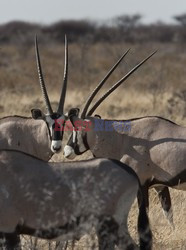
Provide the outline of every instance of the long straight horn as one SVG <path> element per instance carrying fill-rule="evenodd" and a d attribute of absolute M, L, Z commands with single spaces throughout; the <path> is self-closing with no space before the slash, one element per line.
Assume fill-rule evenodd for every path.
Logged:
<path fill-rule="evenodd" d="M 57 112 L 60 114 L 63 114 L 64 112 L 64 105 L 66 93 L 67 86 L 68 72 L 68 43 L 66 35 L 65 36 L 65 59 L 64 72 L 63 85 L 62 89 L 59 103 Z"/>
<path fill-rule="evenodd" d="M 38 47 L 37 36 L 35 38 L 35 48 L 36 56 L 37 66 L 39 78 L 40 85 L 41 89 L 44 99 L 46 106 L 46 108 L 48 112 L 50 115 L 54 113 L 53 112 L 48 96 L 44 80 L 41 66 L 39 51 Z"/>
<path fill-rule="evenodd" d="M 102 96 L 93 106 L 90 110 L 87 115 L 88 116 L 92 115 L 93 113 L 96 109 L 109 95 L 125 81 L 129 76 L 133 73 L 143 64 L 157 52 L 158 51 L 155 51 L 151 54 L 138 64 L 131 70 L 122 78 L 117 82 Z"/>
<path fill-rule="evenodd" d="M 98 92 L 99 91 L 106 81 L 114 71 L 117 67 L 119 64 L 128 53 L 130 49 L 128 49 L 116 63 L 110 70 L 104 78 L 93 91 L 91 95 L 89 97 L 86 102 L 83 110 L 81 114 L 81 118 L 84 119 L 86 115 L 86 113 L 93 99 Z"/>

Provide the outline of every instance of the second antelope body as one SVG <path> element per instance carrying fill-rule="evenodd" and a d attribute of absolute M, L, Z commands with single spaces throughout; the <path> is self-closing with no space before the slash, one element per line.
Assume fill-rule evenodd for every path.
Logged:
<path fill-rule="evenodd" d="M 137 176 L 134 171 L 127 166 L 116 160 L 103 159 L 95 159 L 84 161 L 67 163 L 59 162 L 61 163 L 46 162 L 17 151 L 0 151 L 0 205 L 1 209 L 0 214 L 0 232 L 8 234 L 26 234 L 47 239 L 54 239 L 61 235 L 63 240 L 72 239 L 80 236 L 85 233 L 89 233 L 94 226 L 98 235 L 100 250 L 113 250 L 116 243 L 120 249 L 134 249 L 135 245 L 128 232 L 127 225 L 127 219 L 130 208 L 139 191 L 140 204 L 139 210 L 138 227 L 140 242 L 140 250 L 151 250 L 151 233 L 147 215 L 139 181 Z M 15 245 L 9 240 L 7 249 L 15 249 Z"/>

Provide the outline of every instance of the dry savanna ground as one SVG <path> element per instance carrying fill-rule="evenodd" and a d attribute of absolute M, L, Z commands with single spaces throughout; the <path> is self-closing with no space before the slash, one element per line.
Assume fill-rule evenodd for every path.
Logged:
<path fill-rule="evenodd" d="M 81 107 L 90 92 L 102 78 L 113 64 L 127 48 L 131 47 L 131 51 L 124 61 L 118 68 L 103 89 L 102 93 L 110 86 L 124 75 L 127 71 L 151 52 L 158 49 L 157 54 L 144 65 L 99 107 L 96 113 L 100 114 L 103 118 L 110 118 L 125 119 L 149 115 L 156 115 L 165 117 L 181 125 L 186 125 L 186 47 L 180 44 L 147 44 L 143 45 L 121 44 L 109 45 L 111 44 L 91 44 L 84 42 L 81 44 L 71 44 L 69 47 L 69 73 L 67 97 L 65 108 L 67 112 L 70 107 Z M 33 47 L 22 47 L 6 46 L 2 45 L 0 51 L 0 116 L 15 115 L 19 115 L 30 116 L 30 108 L 44 108 L 37 76 L 34 49 Z M 174 217 L 175 229 L 171 227 L 163 214 L 157 197 L 153 189 L 150 194 L 150 218 L 154 240 L 154 250 L 177 250 L 186 249 L 186 193 L 181 191 L 171 190 Z M 50 44 L 39 47 L 42 58 L 43 68 L 50 97 L 54 108 L 57 104 L 62 81 L 64 57 L 64 49 L 63 45 Z M 54 245 L 44 241 L 38 243 L 29 238 L 23 239 L 24 249 L 54 249 Z M 129 225 L 131 233 L 137 239 L 136 228 L 137 209 L 135 203 L 129 218 Z M 90 249 L 90 239 L 83 238 L 80 242 L 75 243 L 74 249 Z M 54 156 L 52 160 L 58 160 L 63 159 L 63 154 Z M 77 159 L 92 157 L 90 152 Z M 68 249 L 74 248 L 69 244 Z"/>

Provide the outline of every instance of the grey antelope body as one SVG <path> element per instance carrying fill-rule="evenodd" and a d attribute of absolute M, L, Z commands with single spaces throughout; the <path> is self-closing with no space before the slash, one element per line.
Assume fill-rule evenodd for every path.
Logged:
<path fill-rule="evenodd" d="M 162 184 L 167 186 L 171 186 L 170 182 L 172 177 L 176 177 L 183 169 L 184 164 L 180 166 L 174 162 L 178 160 L 179 155 L 177 155 L 178 151 L 176 151 L 175 158 L 173 163 L 170 159 L 175 147 L 186 147 L 180 137 L 185 136 L 184 131 L 182 135 L 177 132 L 180 128 L 180 127 L 162 118 L 156 117 L 149 117 L 139 118 L 127 121 L 120 122 L 115 120 L 104 120 L 91 116 L 95 110 L 102 102 L 109 95 L 139 67 L 149 58 L 154 54 L 152 54 L 141 62 L 119 81 L 115 84 L 97 101 L 89 111 L 87 111 L 94 97 L 110 74 L 112 69 L 108 74 L 92 93 L 85 104 L 84 108 L 79 118 L 79 109 L 74 109 L 70 110 L 69 117 L 74 127 L 74 131 L 70 137 L 68 142 L 64 149 L 64 153 L 67 158 L 72 158 L 76 155 L 82 154 L 89 149 L 95 157 L 110 157 L 121 161 L 127 164 L 133 168 L 139 176 L 140 180 L 144 187 L 144 194 L 146 198 L 146 205 L 148 208 L 148 188 L 154 183 L 155 179 Z M 160 187 L 155 187 L 158 192 L 163 208 L 167 212 L 171 212 L 171 203 L 170 194 L 168 188 L 164 186 Z M 82 125 L 86 121 L 88 125 L 85 129 Z M 174 130 L 168 131 L 170 126 L 174 127 Z M 174 144 L 174 137 L 178 140 Z M 112 68 L 116 68 L 117 64 Z M 76 125 L 76 121 L 80 125 Z M 169 150 L 166 148 L 170 146 Z M 172 138 L 172 144 L 170 142 Z"/>
<path fill-rule="evenodd" d="M 21 151 L 32 155 L 40 158 L 47 161 L 52 157 L 53 153 L 51 150 L 51 145 L 50 134 L 46 122 L 39 120 L 34 120 L 31 118 L 22 117 L 18 116 L 12 116 L 8 117 L 0 118 L 0 149 L 12 149 Z"/>
<path fill-rule="evenodd" d="M 45 115 L 46 121 L 41 119 L 35 120 L 30 117 L 11 116 L 0 118 L 0 149 L 13 149 L 28 153 L 32 155 L 40 158 L 47 161 L 51 158 L 54 153 L 60 152 L 61 148 L 62 141 L 63 131 L 55 131 L 55 128 L 58 118 L 60 122 L 65 119 L 63 115 L 56 115 L 54 119 L 51 117 Z"/>
<path fill-rule="evenodd" d="M 68 51 L 67 42 L 65 38 L 65 59 L 64 78 L 63 85 L 59 102 L 57 112 L 53 112 L 48 96 L 45 85 L 41 67 L 39 52 L 36 37 L 36 54 L 40 84 L 46 106 L 47 112 L 45 115 L 40 109 L 32 109 L 32 116 L 34 119 L 27 117 L 13 116 L 5 117 L 0 119 L 0 149 L 16 149 L 48 161 L 54 153 L 60 152 L 62 141 L 63 135 L 63 131 L 55 130 L 59 120 L 60 125 L 61 124 L 65 123 L 66 117 L 63 112 L 67 84 L 68 60 Z"/>
<path fill-rule="evenodd" d="M 63 112 L 67 84 L 68 62 L 68 50 L 67 41 L 65 37 L 65 59 L 64 76 L 63 85 L 59 102 L 57 112 L 53 112 L 48 96 L 46 89 L 42 72 L 39 53 L 37 41 L 37 37 L 35 42 L 36 52 L 36 56 L 41 89 L 42 91 L 46 106 L 47 112 L 45 115 L 40 109 L 33 109 L 31 112 L 34 119 L 26 117 L 14 116 L 5 117 L 0 119 L 0 149 L 12 149 L 21 151 L 32 155 L 46 161 L 50 160 L 53 154 L 60 152 L 62 143 L 63 135 L 63 131 L 56 130 L 56 126 L 59 122 L 61 124 L 65 123 L 66 117 Z M 10 238 L 7 234 L 7 242 L 11 237 L 18 241 L 13 234 Z"/>
<path fill-rule="evenodd" d="M 79 237 L 84 233 L 88 233 L 94 226 L 98 235 L 99 243 L 99 249 L 110 250 L 114 249 L 116 243 L 120 249 L 134 249 L 136 246 L 130 237 L 127 227 L 127 219 L 130 208 L 138 192 L 141 194 L 141 190 L 140 183 L 137 176 L 133 170 L 126 165 L 116 160 L 104 159 L 105 158 L 76 162 L 61 163 L 47 162 L 43 161 L 29 155 L 16 151 L 9 151 L 5 150 L 0 152 L 0 205 L 1 209 L 0 214 L 0 232 L 8 234 L 26 234 L 47 239 L 54 239 L 60 236 L 64 240 Z M 143 196 L 141 195 L 141 204 L 139 210 L 138 225 L 138 229 L 140 240 L 140 250 L 151 249 L 151 233 L 144 203 Z M 11 248 L 11 240 L 7 249 L 13 249 L 14 243 Z"/>
<path fill-rule="evenodd" d="M 152 186 L 155 185 L 163 185 L 176 188 L 182 190 L 186 190 L 186 186 L 182 184 L 186 183 L 186 128 L 180 126 L 170 121 L 160 117 L 147 117 L 139 118 L 128 121 L 123 121 L 109 120 L 109 130 L 106 131 L 105 126 L 108 120 L 102 120 L 98 118 L 90 117 L 86 117 L 86 120 L 89 121 L 89 131 L 85 132 L 82 128 L 82 131 L 74 131 L 72 136 L 68 143 L 69 147 L 66 148 L 66 153 L 68 156 L 68 149 L 70 154 L 81 154 L 87 150 L 90 149 L 95 157 L 110 157 L 120 160 L 133 168 L 139 177 L 142 185 Z M 102 123 L 104 127 L 100 125 Z"/>

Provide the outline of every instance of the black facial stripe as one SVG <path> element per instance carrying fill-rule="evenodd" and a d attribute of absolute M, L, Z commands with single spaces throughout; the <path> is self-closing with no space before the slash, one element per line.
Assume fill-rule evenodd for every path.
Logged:
<path fill-rule="evenodd" d="M 71 146 L 73 148 L 76 155 L 80 155 L 81 153 L 79 151 L 79 147 L 77 143 L 77 133 L 75 133 L 75 141 L 73 141 L 74 137 L 74 132 L 73 132 L 70 139 L 68 144 L 67 145 Z"/>
<path fill-rule="evenodd" d="M 82 137 L 83 143 L 86 149 L 84 152 L 87 150 L 89 150 L 89 146 L 87 140 L 87 133 L 83 133 L 85 134 L 82 134 Z"/>
<path fill-rule="evenodd" d="M 79 151 L 79 148 L 77 144 L 75 146 L 74 144 L 73 150 L 74 148 L 74 153 L 77 155 L 81 155 L 83 153 Z"/>
<path fill-rule="evenodd" d="M 80 153 L 79 147 L 78 140 L 77 138 L 78 134 L 76 131 L 75 136 L 75 142 L 73 142 L 73 133 L 70 139 L 70 142 L 67 144 L 73 148 L 76 155 L 80 155 L 87 151 L 88 149 L 89 151 L 89 147 L 87 141 L 87 135 L 86 133 L 82 134 L 82 140 L 85 147 L 85 150 L 81 152 Z"/>
<path fill-rule="evenodd" d="M 64 116 L 57 113 L 53 113 L 53 114 L 49 116 L 46 120 L 47 125 L 49 130 L 50 138 L 51 140 L 58 141 L 62 140 L 63 136 L 65 122 L 65 118 Z"/>
<path fill-rule="evenodd" d="M 54 130 L 52 135 L 51 138 L 51 139 L 56 141 L 61 140 L 62 140 L 63 136 L 63 131 L 56 131 Z"/>
<path fill-rule="evenodd" d="M 62 140 L 63 134 L 64 131 L 62 130 L 58 130 L 57 131 L 56 126 L 54 123 L 52 126 L 52 132 L 51 139 L 53 140 L 57 140 L 55 141 L 59 140 Z"/>
<path fill-rule="evenodd" d="M 51 119 L 55 120 L 59 118 L 61 115 L 56 113 L 52 113 L 54 114 L 50 115 Z"/>

